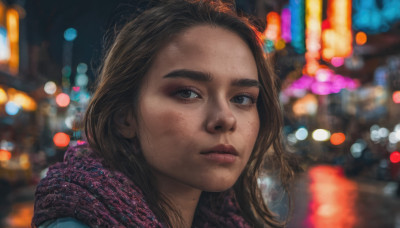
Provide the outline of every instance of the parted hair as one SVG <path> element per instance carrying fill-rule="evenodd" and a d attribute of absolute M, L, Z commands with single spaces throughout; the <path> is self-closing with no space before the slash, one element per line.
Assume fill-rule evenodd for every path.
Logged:
<path fill-rule="evenodd" d="M 129 139 L 122 137 L 115 122 L 115 118 L 121 111 L 134 117 L 138 122 L 138 96 L 145 77 L 158 52 L 177 35 L 194 26 L 201 25 L 209 25 L 223 28 L 232 31 L 244 40 L 252 52 L 258 69 L 258 79 L 261 85 L 257 106 L 260 120 L 260 127 L 253 151 L 244 170 L 233 187 L 237 201 L 244 218 L 255 227 L 282 227 L 286 224 L 279 220 L 264 201 L 257 181 L 263 168 L 268 164 L 267 168 L 278 171 L 282 184 L 287 184 L 292 174 L 284 154 L 280 138 L 283 121 L 281 110 L 278 98 L 277 81 L 272 65 L 263 51 L 260 33 L 254 28 L 246 17 L 239 16 L 236 11 L 234 5 L 218 0 L 172 0 L 159 3 L 138 15 L 135 19 L 127 22 L 117 34 L 114 41 L 105 54 L 102 65 L 100 69 L 96 88 L 87 109 L 84 122 L 87 139 L 92 149 L 104 159 L 105 165 L 124 173 L 137 185 L 141 188 L 150 207 L 161 221 L 171 226 L 174 221 L 180 221 L 179 214 L 175 212 L 176 218 L 167 215 L 166 211 L 174 211 L 173 206 L 155 187 L 154 179 L 149 167 L 140 151 L 140 143 L 137 138 Z"/>

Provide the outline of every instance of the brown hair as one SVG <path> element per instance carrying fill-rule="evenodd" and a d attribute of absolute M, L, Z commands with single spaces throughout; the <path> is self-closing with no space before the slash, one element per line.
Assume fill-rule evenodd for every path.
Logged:
<path fill-rule="evenodd" d="M 134 181 L 142 190 L 151 208 L 161 221 L 171 225 L 173 220 L 179 218 L 169 218 L 165 211 L 170 210 L 174 211 L 170 203 L 159 193 L 155 187 L 150 169 L 140 151 L 139 141 L 124 138 L 118 131 L 114 119 L 120 110 L 129 111 L 137 119 L 137 111 L 138 96 L 144 77 L 151 66 L 159 50 L 175 36 L 185 30 L 193 26 L 206 24 L 223 27 L 239 35 L 247 44 L 253 53 L 258 69 L 259 80 L 262 86 L 257 104 L 260 120 L 260 130 L 254 148 L 247 165 L 233 188 L 241 210 L 245 219 L 254 226 L 261 226 L 265 224 L 274 227 L 284 226 L 277 219 L 264 202 L 257 181 L 263 166 L 266 161 L 281 173 L 281 183 L 287 183 L 292 174 L 284 157 L 280 137 L 283 121 L 278 97 L 276 80 L 272 67 L 263 52 L 260 37 L 256 29 L 251 26 L 247 19 L 238 16 L 232 6 L 217 0 L 212 1 L 200 0 L 173 0 L 153 7 L 126 24 L 121 30 L 105 56 L 98 83 L 97 88 L 89 104 L 85 117 L 85 132 L 91 147 L 102 157 L 107 165 L 124 173 Z"/>

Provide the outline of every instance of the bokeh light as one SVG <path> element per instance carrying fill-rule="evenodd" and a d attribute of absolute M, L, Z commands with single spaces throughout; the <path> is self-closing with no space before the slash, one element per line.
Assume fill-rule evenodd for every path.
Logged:
<path fill-rule="evenodd" d="M 292 38 L 291 35 L 291 13 L 289 8 L 283 8 L 281 12 L 281 32 L 282 32 L 281 36 L 284 41 L 288 43 L 289 42 L 290 42 Z"/>
<path fill-rule="evenodd" d="M 53 140 L 54 144 L 58 147 L 65 147 L 69 145 L 70 140 L 70 136 L 65 133 L 61 132 L 54 134 Z"/>
<path fill-rule="evenodd" d="M 57 105 L 59 105 L 61 107 L 66 107 L 68 106 L 70 102 L 70 98 L 69 95 L 68 95 L 64 93 L 61 93 L 57 95 L 56 100 Z"/>
<path fill-rule="evenodd" d="M 7 114 L 12 116 L 17 114 L 19 111 L 21 107 L 22 106 L 20 106 L 14 102 L 10 101 L 8 102 L 7 102 L 5 106 L 5 110 Z"/>
<path fill-rule="evenodd" d="M 399 163 L 400 161 L 400 152 L 396 151 L 395 151 L 391 153 L 390 156 L 390 161 L 393 163 Z"/>
<path fill-rule="evenodd" d="M 393 102 L 397 104 L 400 103 L 400 91 L 396 91 L 394 92 L 393 93 L 393 97 L 392 95 L 393 101 Z"/>
<path fill-rule="evenodd" d="M 332 145 L 339 145 L 343 143 L 344 141 L 345 143 L 346 138 L 344 133 L 339 132 L 337 133 L 333 133 L 331 136 L 330 141 Z"/>
<path fill-rule="evenodd" d="M 287 138 L 289 145 L 295 145 L 297 143 L 297 139 L 295 135 L 296 134 L 289 134 L 287 137 Z"/>
<path fill-rule="evenodd" d="M 322 129 L 318 129 L 314 130 L 312 134 L 312 138 L 316 141 L 327 141 L 330 137 L 330 132 L 328 130 Z"/>
<path fill-rule="evenodd" d="M 308 115 L 315 115 L 317 111 L 318 107 L 318 101 L 314 94 L 308 94 L 303 97 L 299 99 L 294 103 L 293 107 L 293 111 L 297 116 Z"/>
<path fill-rule="evenodd" d="M 20 107 L 26 111 L 35 111 L 37 107 L 36 101 L 31 97 L 25 93 L 19 91 L 15 93 L 10 100 Z"/>
<path fill-rule="evenodd" d="M 393 163 L 399 163 L 400 161 L 400 152 L 396 151 L 395 151 L 391 153 L 390 156 L 390 161 Z"/>
<path fill-rule="evenodd" d="M 0 152 L 0 161 L 6 161 L 10 160 L 12 155 L 10 154 L 12 153 L 6 150 L 1 149 Z"/>
<path fill-rule="evenodd" d="M 361 31 L 357 33 L 355 37 L 356 44 L 359 45 L 364 45 L 367 41 L 367 37 L 366 33 L 365 33 Z"/>
<path fill-rule="evenodd" d="M 274 42 L 274 43 L 278 41 L 280 39 L 281 33 L 281 26 L 280 15 L 276 12 L 271 11 L 271 12 L 268 13 L 266 17 L 267 22 L 267 26 L 264 32 L 264 35 L 267 40 L 270 40 Z"/>
<path fill-rule="evenodd" d="M 8 98 L 7 94 L 3 88 L 0 88 L 0 104 L 3 104 L 7 102 Z"/>
<path fill-rule="evenodd" d="M 302 127 L 298 129 L 295 134 L 296 139 L 301 141 L 306 139 L 308 136 L 308 130 L 306 128 Z"/>
<path fill-rule="evenodd" d="M 83 87 L 87 86 L 88 82 L 88 78 L 86 74 L 78 74 L 76 77 L 75 81 L 75 85 L 77 85 L 79 87 Z"/>
<path fill-rule="evenodd" d="M 77 67 L 77 73 L 80 74 L 84 74 L 86 73 L 88 68 L 87 64 L 83 63 L 79 63 Z"/>
<path fill-rule="evenodd" d="M 30 165 L 29 155 L 26 153 L 22 154 L 21 154 L 19 158 L 19 162 L 21 166 L 23 169 L 27 169 L 30 168 L 31 163 Z"/>
<path fill-rule="evenodd" d="M 343 65 L 344 63 L 344 58 L 340 57 L 333 57 L 331 60 L 331 64 L 336 67 L 339 67 Z"/>
<path fill-rule="evenodd" d="M 388 137 L 389 133 L 389 130 L 387 128 L 383 128 L 383 127 L 379 129 L 378 132 L 380 138 L 384 138 Z"/>
<path fill-rule="evenodd" d="M 355 158 L 360 158 L 362 155 L 362 153 L 366 147 L 367 146 L 365 141 L 361 139 L 358 140 L 352 145 L 350 149 L 351 155 Z"/>
<path fill-rule="evenodd" d="M 286 46 L 285 41 L 283 39 L 279 39 L 275 44 L 275 45 L 276 50 L 281 50 L 285 48 Z"/>
<path fill-rule="evenodd" d="M 0 61 L 4 61 L 9 60 L 10 56 L 10 49 L 7 38 L 7 31 L 4 27 L 0 27 Z"/>
<path fill-rule="evenodd" d="M 77 35 L 77 30 L 73 28 L 69 28 L 65 30 L 64 35 L 64 39 L 67 41 L 72 41 L 76 39 Z"/>
<path fill-rule="evenodd" d="M 55 83 L 56 82 L 51 81 L 48 81 L 44 86 L 44 90 L 47 94 L 51 95 L 55 93 L 57 89 L 57 87 Z"/>
<path fill-rule="evenodd" d="M 398 142 L 399 142 L 399 137 L 398 139 L 397 135 L 398 137 L 397 132 L 391 132 L 389 135 L 388 139 L 390 143 L 395 144 Z M 377 140 L 372 140 L 375 141 L 379 141 Z"/>

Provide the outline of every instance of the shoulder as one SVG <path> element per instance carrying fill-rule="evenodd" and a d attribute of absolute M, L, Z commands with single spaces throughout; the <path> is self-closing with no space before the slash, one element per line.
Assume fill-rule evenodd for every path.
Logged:
<path fill-rule="evenodd" d="M 38 228 L 67 228 L 71 227 L 78 228 L 88 228 L 88 226 L 81 222 L 73 218 L 67 217 L 69 218 L 61 218 L 54 220 L 50 220 L 43 223 L 42 225 L 38 226 Z"/>

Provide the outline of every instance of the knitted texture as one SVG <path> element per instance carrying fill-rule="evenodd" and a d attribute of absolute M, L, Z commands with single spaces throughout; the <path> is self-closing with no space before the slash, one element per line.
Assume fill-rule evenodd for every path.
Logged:
<path fill-rule="evenodd" d="M 46 221 L 64 217 L 72 217 L 92 227 L 165 227 L 150 209 L 141 190 L 133 182 L 120 172 L 107 169 L 102 164 L 102 159 L 98 157 L 85 145 L 69 148 L 64 157 L 64 162 L 56 164 L 50 167 L 45 178 L 41 180 L 36 190 L 35 197 L 34 216 L 32 222 L 32 227 L 36 227 Z M 211 207 L 210 197 L 213 193 L 203 193 L 199 203 L 193 223 L 193 227 L 250 227 L 241 216 L 232 189 L 224 192 L 223 204 Z"/>

